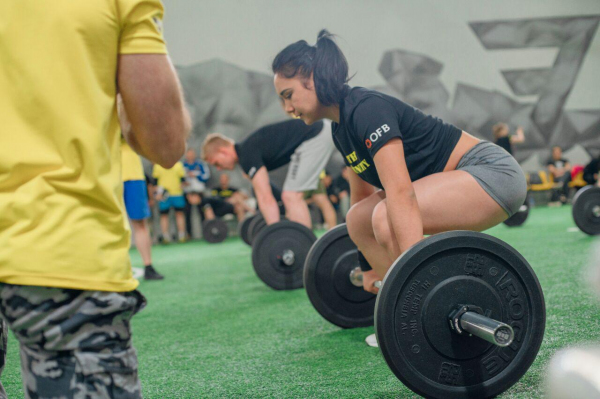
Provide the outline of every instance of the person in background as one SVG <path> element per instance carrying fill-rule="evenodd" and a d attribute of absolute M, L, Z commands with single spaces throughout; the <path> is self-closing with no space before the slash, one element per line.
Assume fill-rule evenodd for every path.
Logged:
<path fill-rule="evenodd" d="M 184 187 L 185 197 L 185 221 L 188 237 L 192 238 L 192 221 L 191 216 L 193 207 L 197 207 L 201 218 L 204 218 L 203 209 L 203 202 L 204 192 L 206 188 L 205 184 L 210 177 L 210 170 L 205 162 L 198 160 L 195 149 L 189 148 L 186 152 L 185 159 L 183 163 L 186 175 L 186 183 Z"/>
<path fill-rule="evenodd" d="M 558 190 L 553 190 L 550 204 L 554 205 L 556 204 L 560 205 L 560 203 L 564 204 L 567 202 L 569 191 L 569 183 L 571 180 L 571 165 L 569 161 L 563 158 L 562 149 L 559 145 L 552 148 L 552 154 L 550 158 L 547 162 L 547 167 L 549 172 L 553 177 L 555 182 L 562 184 Z"/>
<path fill-rule="evenodd" d="M 304 195 L 305 200 L 312 202 L 319 208 L 325 223 L 327 229 L 329 230 L 337 225 L 337 216 L 333 206 L 327 195 L 327 189 L 324 181 L 327 177 L 325 170 L 320 173 L 318 187 L 314 190 L 306 191 Z"/>
<path fill-rule="evenodd" d="M 131 148 L 124 139 L 122 139 L 121 148 L 122 170 L 122 176 L 124 187 L 124 199 L 126 212 L 129 219 L 134 239 L 135 245 L 141 256 L 144 266 L 144 280 L 161 280 L 165 277 L 157 272 L 152 265 L 151 250 L 151 240 L 147 220 L 151 215 L 148 199 L 147 187 L 141 159 Z M 122 130 L 125 130 L 127 125 L 124 113 L 124 110 L 119 112 Z M 118 108 L 122 110 L 122 105 Z"/>
<path fill-rule="evenodd" d="M 334 147 L 331 135 L 331 122 L 327 120 L 318 121 L 311 126 L 305 125 L 302 121 L 294 119 L 261 127 L 239 143 L 219 133 L 212 133 L 205 138 L 202 149 L 202 158 L 219 170 L 233 170 L 238 163 L 247 178 L 251 181 L 260 212 L 269 225 L 280 221 L 280 210 L 273 192 L 268 172 L 289 164 L 288 170 L 283 186 L 282 199 L 285 206 L 286 216 L 289 220 L 299 223 L 311 228 L 311 220 L 308 208 L 304 200 L 304 191 L 317 189 L 319 182 L 319 175 L 331 157 Z"/>
<path fill-rule="evenodd" d="M 230 179 L 228 173 L 221 173 L 219 177 L 219 186 L 212 189 L 211 194 L 213 198 L 217 198 L 233 206 L 233 211 L 228 210 L 224 213 L 225 209 L 221 210 L 215 209 L 215 214 L 219 215 L 220 214 L 234 213 L 239 221 L 241 221 L 245 218 L 246 214 L 252 212 L 252 210 L 246 203 L 248 196 L 242 191 L 234 187 L 230 186 Z M 219 206 L 215 203 L 210 205 L 214 208 Z"/>
<path fill-rule="evenodd" d="M 597 157 L 592 159 L 584 168 L 583 174 L 583 178 L 588 184 L 592 185 L 596 185 L 596 184 L 600 186 L 600 183 L 598 178 L 600 171 L 600 155 Z"/>
<path fill-rule="evenodd" d="M 345 221 L 345 216 L 349 208 L 349 203 L 350 187 L 348 179 L 349 168 L 344 165 L 340 175 L 333 180 L 330 175 L 327 175 L 328 179 L 325 180 L 327 188 L 327 193 L 330 200 L 334 206 L 340 213 L 340 214 Z"/>
<path fill-rule="evenodd" d="M 182 162 L 177 162 L 172 168 L 164 168 L 159 165 L 154 165 L 152 176 L 155 180 L 155 195 L 159 203 L 160 221 L 163 243 L 168 244 L 171 240 L 169 221 L 169 211 L 174 208 L 178 235 L 179 242 L 185 242 L 186 238 L 185 217 L 184 213 L 185 205 L 185 200 L 183 194 L 183 187 L 185 183 L 186 174 Z"/>
<path fill-rule="evenodd" d="M 339 209 L 339 199 L 337 195 L 333 189 L 334 189 L 333 184 L 332 186 L 333 180 L 333 179 L 330 174 L 326 173 L 326 174 L 322 180 L 325 187 L 328 198 L 336 211 Z"/>
<path fill-rule="evenodd" d="M 22 0 L 0 2 L 0 120 L 12 133 L 0 135 L 0 244 L 0 320 L 8 324 L 19 344 L 24 398 L 142 398 L 137 353 L 132 344 L 131 318 L 145 306 L 146 300 L 137 289 L 139 282 L 133 277 L 129 255 L 130 238 L 124 209 L 117 94 L 121 94 L 132 128 L 123 135 L 134 151 L 153 162 L 170 169 L 183 155 L 190 125 L 177 75 L 168 55 L 162 32 L 163 5 L 157 0 L 70 1 L 64 2 Z M 0 341 L 4 346 L 7 338 L 4 334 Z"/>
<path fill-rule="evenodd" d="M 509 154 L 513 155 L 513 151 L 512 144 L 518 144 L 523 143 L 525 140 L 524 132 L 523 128 L 519 126 L 516 130 L 515 135 L 510 135 L 510 130 L 508 124 L 504 123 L 497 123 L 492 127 L 494 139 L 495 144 L 505 149 Z"/>

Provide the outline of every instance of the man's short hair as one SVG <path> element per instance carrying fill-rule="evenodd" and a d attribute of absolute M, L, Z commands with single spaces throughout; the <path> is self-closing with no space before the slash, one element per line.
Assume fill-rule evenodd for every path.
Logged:
<path fill-rule="evenodd" d="M 234 145 L 235 141 L 231 139 L 220 133 L 212 133 L 208 134 L 203 143 L 202 148 L 202 159 L 206 160 L 209 155 L 214 153 L 217 148 L 225 147 L 229 146 Z"/>

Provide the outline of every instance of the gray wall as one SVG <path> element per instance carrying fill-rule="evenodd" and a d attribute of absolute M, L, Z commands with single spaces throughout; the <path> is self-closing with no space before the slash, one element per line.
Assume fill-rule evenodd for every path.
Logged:
<path fill-rule="evenodd" d="M 289 43 L 303 38 L 313 44 L 319 29 L 326 28 L 339 35 L 339 43 L 347 57 L 355 77 L 350 84 L 380 88 L 485 139 L 490 137 L 490 125 L 499 120 L 525 125 L 528 142 L 517 150 L 517 156 L 526 170 L 536 169 L 546 159 L 550 145 L 563 145 L 574 163 L 582 163 L 588 160 L 590 151 L 600 150 L 600 78 L 600 41 L 597 27 L 600 14 L 600 2 L 596 0 L 558 1 L 397 1 L 316 1 L 166 0 L 165 33 L 171 57 L 178 68 L 195 121 L 194 143 L 197 147 L 207 131 L 221 131 L 239 139 L 263 124 L 285 118 L 277 107 L 269 66 L 275 54 Z"/>

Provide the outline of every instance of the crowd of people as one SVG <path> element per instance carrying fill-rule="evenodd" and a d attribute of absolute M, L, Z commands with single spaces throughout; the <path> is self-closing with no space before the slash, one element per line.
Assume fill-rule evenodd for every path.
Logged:
<path fill-rule="evenodd" d="M 154 240 L 166 244 L 175 239 L 182 243 L 193 237 L 193 212 L 195 207 L 201 221 L 232 215 L 240 222 L 247 216 L 260 211 L 271 224 L 278 221 L 282 213 L 289 219 L 313 228 L 308 206 L 313 203 L 320 213 L 319 224 L 330 229 L 343 219 L 349 208 L 349 187 L 347 166 L 341 169 L 335 179 L 325 172 L 325 168 L 333 151 L 330 123 L 324 121 L 309 127 L 299 120 L 292 119 L 257 129 L 239 144 L 221 134 L 210 134 L 202 146 L 202 161 L 193 148 L 187 149 L 184 159 L 167 168 L 153 164 L 151 177 L 145 177 L 141 160 L 123 139 L 122 146 L 123 180 L 125 187 L 125 204 L 134 234 L 136 246 L 143 255 L 147 279 L 163 279 L 152 266 L 147 242 L 151 242 L 147 220 L 155 209 L 160 215 L 160 229 Z M 220 170 L 233 170 L 239 164 L 245 177 L 251 181 L 252 193 L 231 186 L 228 173 L 219 173 L 218 184 L 208 188 L 211 173 L 208 163 Z M 281 190 L 270 182 L 268 171 L 288 165 L 288 172 Z M 127 113 L 120 107 L 121 126 L 124 131 L 130 128 Z M 172 234 L 173 228 L 170 224 L 170 212 L 174 212 L 176 235 Z"/>
<path fill-rule="evenodd" d="M 153 164 L 151 177 L 144 175 L 141 160 L 123 140 L 122 147 L 124 192 L 125 203 L 136 247 L 140 251 L 145 265 L 147 279 L 163 279 L 152 267 L 149 245 L 153 242 L 168 244 L 174 241 L 184 242 L 194 238 L 194 224 L 197 220 L 192 215 L 196 211 L 200 222 L 230 215 L 239 222 L 258 211 L 254 194 L 231 185 L 229 173 L 223 172 L 218 174 L 218 183 L 208 187 L 211 176 L 209 165 L 204 161 L 198 158 L 194 149 L 188 149 L 183 162 L 176 163 L 172 168 L 166 169 Z M 343 219 L 349 207 L 349 185 L 347 179 L 348 172 L 344 166 L 334 178 L 324 170 L 319 174 L 317 189 L 302 191 L 302 202 L 308 206 L 312 203 L 319 212 L 318 225 L 323 228 L 331 228 Z M 159 215 L 160 231 L 152 231 L 153 215 Z M 281 192 L 275 186 L 273 196 L 277 202 L 281 201 Z M 130 172 L 132 163 L 137 169 L 137 173 Z M 174 218 L 175 226 L 170 225 Z"/>

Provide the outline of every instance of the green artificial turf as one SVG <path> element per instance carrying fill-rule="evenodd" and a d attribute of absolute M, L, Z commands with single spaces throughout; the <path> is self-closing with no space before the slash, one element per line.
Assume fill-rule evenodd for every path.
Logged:
<path fill-rule="evenodd" d="M 254 275 L 250 258 L 251 250 L 237 237 L 213 246 L 202 241 L 153 248 L 154 266 L 167 277 L 164 281 L 142 282 L 140 289 L 149 300 L 148 307 L 133 319 L 134 344 L 138 351 L 143 392 L 146 398 L 294 398 L 298 397 L 341 398 L 384 398 L 416 396 L 399 382 L 389 369 L 378 349 L 368 347 L 363 340 L 374 328 L 343 330 L 323 320 L 312 307 L 303 290 L 280 292 L 268 288 Z M 556 208 L 534 208 L 524 226 L 517 229 L 499 225 L 487 232 L 514 246 L 530 263 L 537 273 L 545 294 L 547 313 L 546 335 L 536 361 L 526 375 L 501 397 L 538 398 L 543 395 L 543 381 L 545 369 L 552 355 L 561 347 L 600 340 L 600 303 L 584 282 L 583 271 L 590 262 L 594 239 L 578 231 L 567 232 L 574 227 L 570 207 Z M 20 379 L 18 345 L 11 333 L 9 341 L 8 357 L 2 380 L 10 397 L 23 397 Z M 141 267 L 141 261 L 137 252 L 131 251 L 134 267 Z"/>

